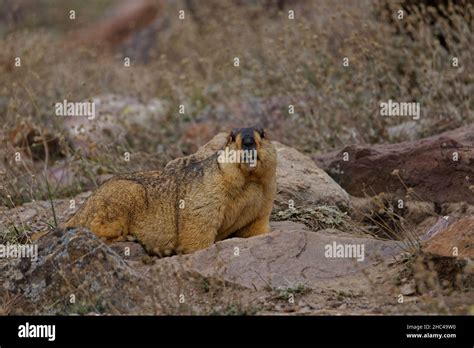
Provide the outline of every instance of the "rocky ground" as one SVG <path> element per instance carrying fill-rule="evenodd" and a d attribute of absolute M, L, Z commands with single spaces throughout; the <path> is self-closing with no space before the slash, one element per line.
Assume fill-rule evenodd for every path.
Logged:
<path fill-rule="evenodd" d="M 0 258 L 0 313 L 5 314 L 289 314 L 314 315 L 337 314 L 473 314 L 474 294 L 474 208 L 469 183 L 473 173 L 472 133 L 462 129 L 435 138 L 393 146 L 362 149 L 347 149 L 318 157 L 316 161 L 334 177 L 318 167 L 313 160 L 294 149 L 274 141 L 279 157 L 277 173 L 278 191 L 270 234 L 248 239 L 233 238 L 219 242 L 207 249 L 185 256 L 180 255 L 161 259 L 147 255 L 139 244 L 132 241 L 106 244 L 86 229 L 65 230 L 54 226 L 63 222 L 78 208 L 91 192 L 85 192 L 70 198 L 27 203 L 13 209 L 1 208 L 0 217 L 4 242 L 38 244 L 38 260 Z M 423 157 L 427 153 L 438 153 L 440 142 L 457 145 L 462 150 L 459 164 L 437 159 L 435 175 L 425 176 L 420 184 L 425 197 L 436 180 L 443 182 L 444 167 L 459 165 L 466 180 L 443 186 L 425 202 L 415 195 L 418 190 L 403 192 L 404 187 L 391 185 L 388 180 L 390 171 L 401 168 L 397 175 L 412 183 L 410 175 L 418 173 L 407 162 L 407 152 Z M 333 243 L 364 245 L 364 259 L 326 257 L 326 246 Z M 199 149 L 197 154 L 204 156 L 218 147 L 226 137 L 220 133 L 209 143 Z M 370 196 L 353 189 L 367 183 L 372 187 L 387 187 Z M 345 151 L 355 156 L 355 160 L 342 163 L 337 160 Z M 359 182 L 356 186 L 349 182 L 352 177 Z M 413 159 L 414 166 L 422 163 Z"/>
<path fill-rule="evenodd" d="M 111 0 L 92 1 L 78 0 L 42 2 L 26 0 L 3 1 L 0 22 L 0 245 L 33 243 L 39 247 L 37 261 L 0 257 L 0 314 L 390 314 L 473 314 L 474 173 L 473 30 L 474 7 L 459 0 L 446 7 L 444 1 L 348 1 L 337 4 L 331 0 L 306 1 L 230 0 L 149 0 L 123 1 Z M 220 145 L 231 127 L 265 126 L 279 153 L 278 192 L 271 217 L 272 233 L 249 239 L 228 239 L 191 255 L 160 259 L 146 255 L 136 242 L 105 244 L 87 230 L 63 230 L 60 226 L 101 182 L 114 174 L 142 170 L 160 170 L 177 158 L 197 152 L 204 156 Z M 54 105 L 66 101 L 90 101 L 97 108 L 94 117 L 58 117 Z M 381 117 L 381 101 L 418 102 L 420 117 Z M 364 245 L 364 259 L 325 257 L 326 245 Z M 76 19 L 64 15 L 75 9 Z M 185 10 L 185 21 L 175 15 Z M 294 9 L 294 20 L 286 14 Z"/>

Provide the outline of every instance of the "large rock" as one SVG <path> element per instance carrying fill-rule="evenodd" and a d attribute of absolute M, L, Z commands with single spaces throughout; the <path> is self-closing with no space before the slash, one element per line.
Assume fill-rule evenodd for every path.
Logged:
<path fill-rule="evenodd" d="M 417 195 L 426 201 L 433 201 L 439 203 L 463 201 L 474 204 L 474 124 L 470 125 L 417 141 L 410 141 L 393 144 L 366 146 L 348 146 L 339 151 L 313 157 L 317 164 L 331 175 L 349 194 L 357 196 L 372 195 L 384 192 L 405 193 L 408 188 L 412 188 Z M 348 156 L 348 160 L 344 161 L 344 155 Z"/>
<path fill-rule="evenodd" d="M 215 288 L 225 298 L 228 294 L 221 292 L 222 280 L 215 281 L 212 277 L 204 278 L 192 270 L 187 271 L 178 266 L 167 264 L 153 265 L 147 268 L 143 265 L 149 263 L 153 264 L 155 259 L 149 257 L 141 262 L 132 260 L 144 255 L 133 255 L 140 252 L 141 246 L 136 243 L 120 243 L 112 248 L 86 229 L 75 229 L 65 230 L 59 229 L 39 239 L 37 259 L 20 258 L 0 259 L 0 298 L 14 298 L 17 304 L 11 308 L 9 314 L 116 314 L 139 314 L 143 315 L 162 314 L 206 314 L 213 305 L 212 300 L 215 296 Z M 179 302 L 179 294 L 197 294 L 205 280 L 207 291 L 199 296 L 187 296 L 186 307 Z M 224 284 L 226 289 L 237 293 L 242 290 L 233 284 Z M 208 304 L 207 308 L 199 303 Z"/>
<path fill-rule="evenodd" d="M 474 237 L 474 216 L 467 217 L 457 220 L 448 216 L 439 219 L 425 234 L 421 236 L 421 252 L 416 255 L 415 261 L 410 266 L 413 272 L 417 289 L 420 293 L 441 288 L 473 289 L 474 285 L 474 247 L 473 243 Z"/>
<path fill-rule="evenodd" d="M 58 230 L 39 240 L 37 261 L 26 258 L 7 259 L 0 262 L 0 272 L 2 276 L 1 286 L 10 293 L 23 296 L 24 307 L 15 309 L 17 314 L 28 313 L 55 314 L 77 312 L 84 314 L 91 312 L 140 313 L 154 314 L 152 310 L 145 310 L 152 307 L 152 290 L 151 283 L 143 280 L 139 273 L 128 265 L 123 258 L 117 254 L 90 232 L 84 229 L 79 230 Z"/>
<path fill-rule="evenodd" d="M 153 99 L 145 103 L 133 97 L 124 97 L 111 94 L 96 97 L 91 100 L 95 106 L 95 115 L 93 119 L 86 117 L 64 117 L 61 123 L 68 139 L 75 149 L 81 149 L 86 155 L 96 150 L 98 144 L 107 145 L 126 144 L 134 139 L 132 135 L 144 131 L 151 124 L 164 122 L 164 118 L 169 105 L 164 101 L 157 99 Z"/>
<path fill-rule="evenodd" d="M 346 191 L 339 186 L 327 173 L 314 164 L 310 158 L 292 148 L 275 141 L 272 141 L 278 152 L 277 181 L 277 186 L 278 192 L 275 204 L 277 208 L 288 208 L 288 204 L 289 200 L 293 200 L 296 207 L 300 206 L 331 205 L 339 207 L 342 211 L 348 211 L 352 208 L 350 198 Z"/>
<path fill-rule="evenodd" d="M 138 243 L 118 243 L 107 245 L 86 229 L 56 230 L 39 239 L 37 260 L 23 259 L 0 259 L 0 295 L 17 298 L 20 304 L 11 309 L 11 314 L 207 314 L 217 307 L 237 301 L 250 303 L 264 291 L 303 286 L 307 289 L 329 288 L 331 282 L 352 279 L 365 279 L 361 272 L 385 259 L 400 253 L 400 248 L 395 242 L 364 238 L 358 238 L 336 230 L 326 230 L 316 233 L 309 231 L 301 224 L 289 222 L 279 222 L 272 225 L 273 232 L 259 237 L 243 239 L 235 238 L 219 242 L 204 250 L 191 254 L 160 259 L 146 255 Z M 325 258 L 325 246 L 335 242 L 345 244 L 360 244 L 365 246 L 364 258 L 359 261 L 353 258 Z M 366 279 L 360 288 L 370 291 L 371 283 Z M 179 300 L 183 295 L 186 300 L 185 307 Z"/>
<path fill-rule="evenodd" d="M 159 259 L 144 254 L 139 244 L 128 243 L 105 244 L 86 229 L 58 230 L 40 238 L 37 262 L 26 259 L 0 259 L 0 298 L 7 299 L 7 306 L 0 307 L 0 314 L 209 314 L 251 314 L 262 310 L 268 314 L 289 310 L 296 313 L 311 312 L 315 314 L 376 313 L 383 303 L 382 311 L 400 312 L 400 307 L 389 299 L 400 292 L 414 296 L 414 291 L 423 292 L 424 280 L 417 278 L 416 288 L 398 289 L 391 284 L 400 268 L 396 263 L 403 259 L 401 245 L 394 241 L 384 241 L 366 237 L 358 237 L 333 229 L 311 232 L 301 224 L 285 221 L 272 224 L 272 233 L 248 239 L 235 238 L 219 242 L 206 249 L 192 254 Z M 335 243 L 342 245 L 364 245 L 364 259 L 325 257 L 326 246 Z M 448 273 L 457 275 L 468 268 L 455 265 Z M 472 284 L 472 277 L 465 276 L 460 284 Z M 295 294 L 295 304 L 288 303 L 288 294 Z M 431 258 L 423 267 L 433 263 Z"/>
<path fill-rule="evenodd" d="M 81 26 L 80 29 L 67 37 L 64 43 L 68 49 L 85 46 L 103 51 L 107 49 L 119 49 L 124 52 L 131 53 L 133 58 L 147 59 L 149 56 L 149 51 L 153 47 L 158 31 L 162 30 L 166 27 L 165 22 L 160 16 L 164 13 L 163 9 L 164 5 L 164 1 L 142 0 L 137 0 L 132 2 L 126 1 L 118 1 L 107 11 L 108 15 L 104 16 L 94 23 L 85 26 Z"/>
<path fill-rule="evenodd" d="M 321 169 L 308 157 L 294 149 L 276 141 L 272 141 L 278 153 L 277 178 L 277 187 L 278 193 L 275 203 L 276 209 L 283 209 L 288 208 L 289 200 L 293 200 L 296 207 L 302 206 L 327 205 L 331 205 L 339 207 L 342 211 L 347 211 L 351 210 L 351 204 L 349 195 L 326 173 Z M 213 139 L 203 146 L 194 154 L 188 157 L 192 157 L 198 160 L 205 158 L 224 146 L 228 139 L 228 133 L 218 133 Z M 176 166 L 183 162 L 183 158 L 179 158 L 168 163 L 167 167 Z"/>
<path fill-rule="evenodd" d="M 467 258 L 465 257 L 474 258 L 474 217 L 467 217 L 451 223 L 446 222 L 446 228 L 441 228 L 430 236 L 423 244 L 423 250 L 428 253 L 442 256 Z"/>
<path fill-rule="evenodd" d="M 361 272 L 368 267 L 388 258 L 400 254 L 400 245 L 393 241 L 383 241 L 371 238 L 361 238 L 335 230 L 323 230 L 316 233 L 310 231 L 302 224 L 285 221 L 272 223 L 272 233 L 248 239 L 232 238 L 217 243 L 207 249 L 183 256 L 163 259 L 159 263 L 180 264 L 184 269 L 196 271 L 206 276 L 218 276 L 228 281 L 248 288 L 260 290 L 266 288 L 290 287 L 302 284 L 309 288 L 323 288 L 328 281 L 351 276 Z M 353 258 L 326 258 L 325 253 L 325 246 L 335 243 L 342 244 L 355 244 L 364 245 L 365 252 L 363 261 L 358 261 Z"/>

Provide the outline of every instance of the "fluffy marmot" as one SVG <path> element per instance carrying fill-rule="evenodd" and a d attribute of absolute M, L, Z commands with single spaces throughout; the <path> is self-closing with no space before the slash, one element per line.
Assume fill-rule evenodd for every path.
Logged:
<path fill-rule="evenodd" d="M 161 172 L 156 171 L 138 172 L 117 176 L 107 181 L 96 190 L 72 218 L 66 223 L 66 227 L 86 227 L 99 236 L 109 241 L 125 240 L 129 234 L 136 238 L 146 249 L 149 253 L 162 256 L 178 253 L 188 253 L 208 247 L 215 242 L 231 236 L 240 237 L 251 237 L 269 232 L 269 220 L 276 192 L 276 176 L 277 156 L 276 151 L 263 129 L 252 127 L 235 129 L 229 134 L 226 146 L 206 158 L 192 155 L 172 162 Z"/>

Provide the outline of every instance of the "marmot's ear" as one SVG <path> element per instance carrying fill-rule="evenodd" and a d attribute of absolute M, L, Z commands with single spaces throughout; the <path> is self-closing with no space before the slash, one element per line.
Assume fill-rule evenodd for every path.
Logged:
<path fill-rule="evenodd" d="M 264 139 L 266 136 L 266 132 L 264 128 L 258 128 L 256 129 L 262 139 Z"/>
<path fill-rule="evenodd" d="M 231 131 L 229 135 L 228 142 L 228 143 L 235 142 L 237 134 L 237 129 L 235 129 Z"/>

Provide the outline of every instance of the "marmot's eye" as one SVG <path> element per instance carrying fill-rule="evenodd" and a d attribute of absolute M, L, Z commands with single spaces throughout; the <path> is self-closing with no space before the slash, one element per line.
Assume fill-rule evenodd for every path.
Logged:
<path fill-rule="evenodd" d="M 265 132 L 266 131 L 262 128 L 258 128 L 257 131 L 262 139 L 264 139 L 266 135 Z"/>

